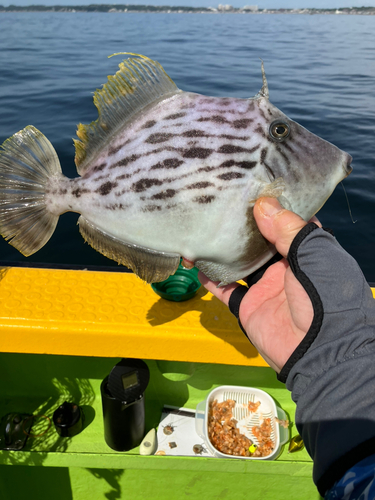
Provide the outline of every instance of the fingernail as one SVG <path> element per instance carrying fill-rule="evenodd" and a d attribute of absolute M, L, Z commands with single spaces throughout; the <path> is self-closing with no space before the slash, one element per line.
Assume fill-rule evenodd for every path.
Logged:
<path fill-rule="evenodd" d="M 277 213 L 283 209 L 283 208 L 280 204 L 276 198 L 265 198 L 260 200 L 259 204 L 259 208 L 260 210 L 265 216 L 270 217 L 274 216 Z"/>

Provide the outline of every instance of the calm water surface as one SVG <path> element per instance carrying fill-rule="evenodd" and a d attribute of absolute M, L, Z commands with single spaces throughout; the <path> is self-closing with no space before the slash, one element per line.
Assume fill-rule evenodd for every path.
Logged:
<path fill-rule="evenodd" d="M 72 139 L 78 122 L 87 123 L 98 118 L 92 99 L 92 92 L 106 82 L 107 74 L 115 74 L 120 58 L 106 58 L 112 53 L 126 51 L 144 54 L 159 61 L 180 88 L 208 95 L 250 97 L 256 94 L 261 86 L 260 58 L 264 60 L 270 91 L 270 100 L 290 117 L 352 155 L 354 171 L 344 182 L 356 224 L 352 223 L 342 187 L 339 185 L 319 214 L 322 223 L 333 228 L 339 241 L 358 261 L 368 280 L 375 283 L 375 142 L 374 138 L 375 106 L 375 16 L 246 15 L 59 13 L 2 13 L 0 20 L 0 142 L 28 124 L 33 124 L 47 136 L 56 148 L 65 175 L 76 177 Z M 77 214 L 66 214 L 61 217 L 55 234 L 46 246 L 27 260 L 33 262 L 84 265 L 117 265 L 84 244 L 76 226 Z M 0 262 L 27 261 L 14 248 L 0 240 Z"/>

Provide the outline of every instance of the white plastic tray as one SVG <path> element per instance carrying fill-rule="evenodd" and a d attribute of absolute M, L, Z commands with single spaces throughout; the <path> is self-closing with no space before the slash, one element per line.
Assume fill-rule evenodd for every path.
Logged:
<path fill-rule="evenodd" d="M 217 457 L 224 458 L 241 458 L 251 460 L 275 460 L 280 453 L 282 445 L 288 441 L 289 437 L 289 430 L 281 426 L 275 421 L 275 417 L 285 421 L 286 415 L 282 408 L 277 407 L 273 399 L 265 392 L 256 388 L 237 386 L 219 386 L 208 394 L 207 398 L 198 404 L 196 410 L 195 424 L 197 434 L 204 440 L 208 450 Z M 236 401 L 235 407 L 233 409 L 233 417 L 238 421 L 237 426 L 242 434 L 246 436 L 256 444 L 259 444 L 251 430 L 253 426 L 261 424 L 264 418 L 270 418 L 272 427 L 271 437 L 275 444 L 274 451 L 269 455 L 265 457 L 241 457 L 225 454 L 217 450 L 211 443 L 208 436 L 208 420 L 209 406 L 215 399 L 220 403 L 229 399 Z M 258 402 L 259 400 L 261 403 L 256 412 L 248 412 L 248 402 Z"/>

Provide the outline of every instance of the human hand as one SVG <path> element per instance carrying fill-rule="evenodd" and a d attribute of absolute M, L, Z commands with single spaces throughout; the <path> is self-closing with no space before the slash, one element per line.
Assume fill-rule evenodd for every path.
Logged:
<path fill-rule="evenodd" d="M 292 212 L 285 209 L 273 198 L 260 198 L 254 206 L 254 216 L 260 231 L 266 239 L 275 245 L 277 250 L 284 258 L 269 267 L 261 279 L 248 290 L 241 303 L 239 313 L 239 318 L 247 335 L 262 356 L 273 369 L 279 373 L 286 362 L 307 333 L 313 319 L 313 307 L 308 294 L 293 274 L 286 259 L 291 244 L 295 236 L 307 223 L 300 217 Z M 200 272 L 199 278 L 204 287 L 225 304 L 228 305 L 230 297 L 234 289 L 238 287 L 238 283 L 233 283 L 217 289 L 218 282 L 213 282 Z M 315 217 L 311 220 L 321 227 L 319 222 Z"/>

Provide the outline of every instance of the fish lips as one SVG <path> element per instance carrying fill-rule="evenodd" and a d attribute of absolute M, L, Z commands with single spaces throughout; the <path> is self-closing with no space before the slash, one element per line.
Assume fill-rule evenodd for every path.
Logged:
<path fill-rule="evenodd" d="M 345 173 L 345 177 L 346 177 L 351 173 L 353 169 L 351 165 L 353 159 L 350 154 L 346 154 L 346 159 L 343 166 L 344 168 Z"/>

